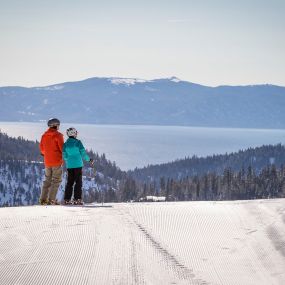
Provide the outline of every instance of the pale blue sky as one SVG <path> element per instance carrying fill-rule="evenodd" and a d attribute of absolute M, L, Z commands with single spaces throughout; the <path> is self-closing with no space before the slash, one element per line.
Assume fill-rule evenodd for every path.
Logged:
<path fill-rule="evenodd" d="M 176 76 L 181 79 L 210 86 L 225 85 L 238 85 L 271 83 L 285 86 L 285 0 L 172 0 L 140 0 L 100 1 L 92 0 L 0 0 L 0 86 L 14 85 L 29 86 L 47 85 L 67 81 L 74 81 L 92 77 L 127 77 L 149 79 Z"/>

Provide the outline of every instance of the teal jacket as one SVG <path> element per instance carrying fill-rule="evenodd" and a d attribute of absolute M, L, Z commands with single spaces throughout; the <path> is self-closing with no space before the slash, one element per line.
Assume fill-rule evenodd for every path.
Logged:
<path fill-rule="evenodd" d="M 63 148 L 63 160 L 64 158 L 66 164 L 66 168 L 78 168 L 83 167 L 83 159 L 86 161 L 90 161 L 90 159 L 81 141 L 77 139 L 73 138 L 68 138 L 66 142 L 64 143 Z"/>

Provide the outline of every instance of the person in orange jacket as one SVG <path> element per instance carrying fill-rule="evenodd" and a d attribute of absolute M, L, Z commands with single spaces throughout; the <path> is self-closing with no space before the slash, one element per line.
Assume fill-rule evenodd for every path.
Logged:
<path fill-rule="evenodd" d="M 63 144 L 64 144 L 63 134 L 59 132 L 60 120 L 53 118 L 48 121 L 48 125 L 49 129 L 43 134 L 40 143 L 40 151 L 44 158 L 45 170 L 45 179 L 43 183 L 40 199 L 40 204 L 44 205 L 47 204 L 58 204 L 56 197 L 57 192 L 60 184 L 62 180 L 62 166 L 63 162 L 62 155 Z"/>

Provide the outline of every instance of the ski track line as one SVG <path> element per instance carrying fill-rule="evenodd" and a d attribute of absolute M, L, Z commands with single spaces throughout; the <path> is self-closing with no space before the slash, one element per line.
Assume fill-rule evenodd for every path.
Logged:
<path fill-rule="evenodd" d="M 284 221 L 284 214 L 285 207 L 268 208 L 269 201 L 265 201 L 268 203 L 262 202 L 258 205 L 258 208 L 250 209 L 248 210 L 256 217 L 258 217 L 259 222 L 262 227 L 264 231 L 266 231 L 269 238 L 278 252 L 285 257 L 285 229 L 283 225 Z"/>
<path fill-rule="evenodd" d="M 178 284 L 182 282 L 186 282 L 188 284 L 208 284 L 206 281 L 199 279 L 194 275 L 193 270 L 189 268 L 179 260 L 177 256 L 173 254 L 165 247 L 162 244 L 161 238 L 159 239 L 154 237 L 147 228 L 137 221 L 132 214 L 128 210 L 128 213 L 132 220 L 132 222 L 144 236 L 150 244 L 155 250 L 159 255 L 160 259 L 162 259 L 163 263 L 167 270 L 171 270 L 178 279 Z M 155 212 L 150 214 L 150 218 L 154 221 L 154 227 L 152 232 L 155 232 L 156 228 L 160 225 L 164 225 L 164 229 L 168 227 L 163 223 L 166 219 L 161 215 Z M 160 212 L 165 213 L 165 210 Z M 153 208 L 148 210 L 154 210 Z M 147 211 L 150 212 L 152 211 Z"/>
<path fill-rule="evenodd" d="M 135 236 L 140 238 L 139 244 L 143 246 L 142 252 L 149 257 L 145 260 L 149 263 L 149 259 L 153 262 L 149 265 L 153 268 L 147 268 L 147 270 L 151 272 L 146 272 L 146 279 L 148 279 L 146 282 L 150 279 L 150 284 L 193 284 L 189 278 L 188 279 L 181 275 L 184 275 L 185 275 L 185 268 L 183 268 L 184 272 L 181 274 L 181 270 L 177 267 L 180 265 L 181 266 L 174 256 L 170 256 L 166 250 L 157 242 L 153 240 L 149 233 L 146 233 L 145 229 L 139 224 L 134 221 L 133 217 L 129 214 L 128 210 L 125 210 L 126 214 L 128 217 L 129 222 L 135 230 L 136 232 Z M 142 266 L 146 271 L 146 266 Z M 142 264 L 145 261 L 141 260 Z"/>
<path fill-rule="evenodd" d="M 143 233 L 146 237 L 152 244 L 156 250 L 158 250 L 163 257 L 168 267 L 170 267 L 178 277 L 180 279 L 185 279 L 191 281 L 191 280 L 195 281 L 193 277 L 195 276 L 192 272 L 191 270 L 190 270 L 178 261 L 176 257 L 170 253 L 164 248 L 162 247 L 160 243 L 155 240 L 145 228 L 141 225 L 137 223 L 135 223 L 139 230 L 143 232 Z"/>
<path fill-rule="evenodd" d="M 135 274 L 134 278 L 140 278 L 139 283 L 133 283 L 136 284 L 171 284 L 165 279 L 160 277 L 166 275 L 163 272 L 163 268 L 160 268 L 160 265 L 157 259 L 157 254 L 155 250 L 153 250 L 151 244 L 137 228 L 128 212 L 128 209 L 124 207 L 124 209 L 119 209 L 119 210 L 124 218 L 126 223 L 132 230 L 134 239 L 132 243 L 136 245 L 136 252 L 138 249 L 138 253 L 134 253 L 141 257 L 137 264 L 133 264 L 136 268 L 135 270 Z M 149 264 L 151 267 L 147 268 Z M 150 264 L 150 259 L 152 262 Z"/>
<path fill-rule="evenodd" d="M 192 204 L 198 217 L 183 210 L 183 215 L 178 217 L 180 221 L 183 220 L 182 216 L 186 216 L 192 222 L 191 226 L 195 236 L 200 236 L 201 240 L 193 240 L 194 244 L 189 246 L 185 242 L 183 246 L 186 256 L 181 253 L 179 247 L 172 244 L 172 239 L 163 239 L 163 230 L 159 228 L 155 229 L 159 224 L 163 224 L 163 229 L 168 229 L 168 223 L 164 223 L 159 213 L 164 213 L 163 208 L 158 206 L 148 210 L 148 215 L 153 221 L 142 218 L 136 219 L 149 230 L 156 240 L 162 240 L 165 247 L 178 254 L 180 260 L 189 267 L 189 257 L 187 260 L 187 255 L 192 257 L 196 262 L 196 266 L 192 263 L 191 267 L 195 273 L 200 268 L 200 275 L 212 284 L 279 284 L 278 280 L 264 272 L 264 268 L 258 260 L 254 246 L 251 242 L 250 236 L 258 231 L 253 229 L 246 225 L 242 226 L 238 226 L 239 218 L 236 212 L 232 212 L 232 208 L 237 208 L 237 212 L 243 211 L 243 203 L 226 205 L 213 202 L 204 211 L 199 207 L 197 208 L 198 203 L 188 203 L 187 208 L 191 209 Z M 186 229 L 180 232 L 179 229 L 184 227 L 177 227 L 169 226 L 177 232 L 176 239 L 182 240 L 183 235 L 188 235 Z M 171 217 L 168 221 L 177 221 L 176 213 L 171 213 Z M 193 248 L 193 254 L 188 254 L 187 249 Z M 206 278 L 213 269 L 217 276 L 212 273 Z M 175 210 L 179 209 L 179 205 L 175 205 Z M 167 237 L 171 237 L 171 233 L 167 233 Z M 155 233 L 159 233 L 158 237 Z M 191 238 L 191 234 L 187 237 Z"/>
<path fill-rule="evenodd" d="M 132 275 L 132 282 L 129 284 L 160 284 L 158 283 L 153 283 L 153 279 L 150 283 L 145 280 L 145 275 L 147 275 L 147 273 L 145 269 L 142 265 L 142 260 L 144 259 L 142 255 L 147 255 L 147 257 L 150 257 L 144 247 L 145 245 L 145 239 L 141 237 L 141 235 L 137 233 L 137 228 L 135 227 L 133 222 L 130 218 L 130 217 L 127 210 L 125 209 L 120 208 L 118 211 L 124 221 L 125 225 L 127 225 L 130 236 L 130 271 Z M 144 251 L 142 251 L 142 248 L 144 248 Z"/>
<path fill-rule="evenodd" d="M 169 246 L 172 252 L 176 252 L 184 263 L 194 271 L 196 275 L 201 276 L 199 283 L 204 284 L 208 282 L 201 280 L 206 278 L 211 284 L 220 284 L 213 269 L 210 264 L 208 264 L 207 252 L 205 251 L 205 247 L 201 246 L 203 239 L 198 233 L 199 229 L 199 225 L 196 219 L 195 214 L 190 207 L 185 208 L 173 206 L 171 211 L 169 211 L 171 215 L 167 217 L 171 222 L 169 227 L 170 231 L 167 235 L 164 235 L 166 240 L 168 235 L 172 237 L 169 242 Z M 207 277 L 203 274 L 200 273 L 207 272 Z M 171 217 L 176 217 L 172 219 Z"/>
<path fill-rule="evenodd" d="M 139 261 L 139 255 L 138 251 L 140 246 L 141 246 L 141 242 L 138 242 L 136 238 L 137 237 L 133 224 L 130 220 L 129 217 L 124 214 L 124 218 L 130 232 L 130 238 L 131 252 L 130 250 L 131 260 L 130 268 L 132 275 L 132 282 L 134 282 L 134 284 L 146 284 L 146 282 L 143 277 L 144 273 L 143 272 L 143 268 L 141 268 Z"/>
<path fill-rule="evenodd" d="M 189 267 L 193 268 L 193 270 L 201 279 L 205 279 L 212 284 L 220 284 L 215 272 L 214 273 L 213 267 L 209 263 L 206 249 L 203 245 L 203 237 L 201 236 L 200 225 L 197 220 L 195 212 L 189 203 L 185 209 L 185 204 L 181 204 L 180 207 L 172 206 L 172 211 L 168 214 L 172 215 L 167 217 L 171 220 L 171 216 L 175 216 L 176 217 L 171 222 L 170 230 L 172 231 L 172 237 L 170 245 L 173 251 L 178 253 L 184 260 Z M 204 281 L 199 281 L 202 283 L 207 283 Z"/>
<path fill-rule="evenodd" d="M 189 263 L 188 264 L 194 260 L 196 261 L 196 269 L 193 269 L 194 271 L 197 270 L 197 272 L 202 271 L 207 271 L 210 278 L 209 280 L 216 280 L 213 276 L 212 270 L 211 266 L 206 265 L 205 258 L 204 259 L 205 253 L 204 248 L 201 250 L 199 244 L 202 240 L 200 236 L 194 235 L 192 229 L 191 231 L 191 226 L 196 223 L 196 220 L 191 208 L 187 208 L 186 210 L 181 211 L 180 207 L 177 208 L 175 207 L 173 208 L 176 218 L 173 220 L 180 221 L 178 222 L 172 221 L 171 229 L 175 229 L 175 236 L 171 239 L 172 243 L 171 242 L 171 247 L 173 251 L 179 253 L 179 256 L 184 256 L 185 262 Z M 191 237 L 191 243 L 187 243 L 187 240 L 182 236 L 187 237 Z M 187 259 L 187 255 L 186 253 L 188 249 L 193 249 Z M 202 284 L 209 284 L 205 281 L 202 280 L 198 281 Z M 200 253 L 196 249 L 196 244 L 198 248 L 200 248 Z M 208 275 L 200 278 L 208 279 Z M 180 238 L 180 242 L 176 244 L 175 240 L 179 240 Z M 190 268 L 193 268 L 192 264 Z"/>
<path fill-rule="evenodd" d="M 132 216 L 130 216 L 128 207 L 124 207 L 123 211 L 125 216 L 128 223 L 132 229 L 137 258 L 137 268 L 138 276 L 140 279 L 141 284 L 176 284 L 176 283 L 172 276 L 169 276 L 169 273 L 165 271 L 165 268 L 161 266 L 161 261 L 158 255 L 156 250 L 152 246 L 149 240 L 147 240 L 142 232 L 138 229 L 133 220 Z"/>
<path fill-rule="evenodd" d="M 270 221 L 263 225 L 266 229 L 267 234 L 273 245 L 276 250 L 284 257 L 285 257 L 285 229 L 283 225 L 284 221 L 284 207 L 281 208 L 277 207 L 274 212 L 272 209 L 273 208 L 269 208 L 262 204 L 262 212 L 267 214 L 267 217 L 270 217 Z M 264 219 L 266 217 L 263 217 L 263 221 Z"/>
<path fill-rule="evenodd" d="M 285 258 L 285 240 L 280 233 L 277 228 L 273 226 L 269 226 L 267 229 L 267 232 L 269 237 L 273 243 L 276 250 L 282 254 Z"/>

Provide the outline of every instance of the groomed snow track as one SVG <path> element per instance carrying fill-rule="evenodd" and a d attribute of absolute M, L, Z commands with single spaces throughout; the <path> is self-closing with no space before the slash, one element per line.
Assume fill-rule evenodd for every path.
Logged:
<path fill-rule="evenodd" d="M 74 206 L 37 206 L 0 209 L 0 284 L 111 284 L 205 284 L 254 285 L 285 284 L 285 198 L 274 200 L 239 201 L 229 202 L 196 202 L 121 204 Z"/>

